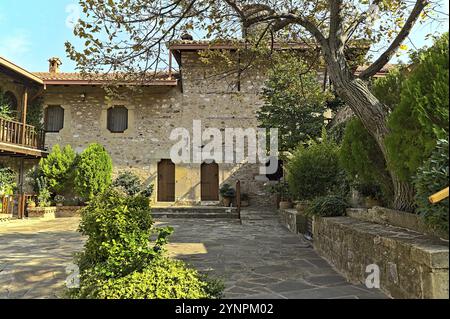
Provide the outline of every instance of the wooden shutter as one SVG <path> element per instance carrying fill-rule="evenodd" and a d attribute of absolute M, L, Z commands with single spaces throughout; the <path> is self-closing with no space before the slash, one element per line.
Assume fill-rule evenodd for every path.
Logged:
<path fill-rule="evenodd" d="M 108 111 L 108 115 L 107 124 L 108 130 L 114 133 L 122 133 L 128 129 L 128 109 L 122 106 L 115 106 L 117 107 L 110 108 Z"/>
<path fill-rule="evenodd" d="M 45 127 L 47 132 L 58 132 L 63 128 L 64 124 L 64 109 L 60 106 L 52 105 L 54 106 L 49 106 L 46 108 L 45 115 Z"/>

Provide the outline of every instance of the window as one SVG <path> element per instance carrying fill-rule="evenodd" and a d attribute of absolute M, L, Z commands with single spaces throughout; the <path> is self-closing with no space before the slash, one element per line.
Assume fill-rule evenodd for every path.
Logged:
<path fill-rule="evenodd" d="M 121 133 L 125 132 L 128 128 L 128 110 L 126 107 L 122 106 L 114 106 L 116 107 L 109 108 L 107 112 L 107 128 L 110 132 L 115 133 Z"/>
<path fill-rule="evenodd" d="M 46 132 L 52 132 L 56 133 L 60 131 L 64 126 L 64 110 L 61 106 L 57 105 L 51 105 L 46 108 L 45 113 L 45 128 Z"/>

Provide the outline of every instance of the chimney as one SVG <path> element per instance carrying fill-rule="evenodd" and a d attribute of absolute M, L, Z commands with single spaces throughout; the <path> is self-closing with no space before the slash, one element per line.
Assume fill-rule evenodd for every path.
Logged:
<path fill-rule="evenodd" d="M 62 64 L 61 60 L 59 58 L 55 57 L 48 59 L 49 63 L 49 72 L 54 74 L 59 73 L 59 68 Z"/>
<path fill-rule="evenodd" d="M 193 36 L 191 35 L 186 31 L 181 35 L 181 39 L 184 40 L 191 40 L 191 41 L 193 40 Z"/>

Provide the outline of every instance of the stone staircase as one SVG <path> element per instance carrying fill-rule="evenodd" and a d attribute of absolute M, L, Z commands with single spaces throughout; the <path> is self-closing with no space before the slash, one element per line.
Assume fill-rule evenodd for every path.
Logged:
<path fill-rule="evenodd" d="M 237 210 L 235 207 L 228 207 L 206 206 L 191 207 L 152 207 L 152 216 L 157 219 L 164 218 L 202 218 L 207 219 L 216 218 L 237 219 L 239 218 Z"/>

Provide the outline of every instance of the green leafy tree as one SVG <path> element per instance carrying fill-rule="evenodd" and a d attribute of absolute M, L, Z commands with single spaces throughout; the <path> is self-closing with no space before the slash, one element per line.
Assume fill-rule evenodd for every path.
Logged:
<path fill-rule="evenodd" d="M 410 181 L 424 161 L 429 157 L 435 146 L 437 138 L 443 138 L 448 135 L 449 127 L 449 63 L 448 32 L 435 41 L 434 45 L 427 49 L 418 51 L 412 58 L 413 62 L 412 70 L 403 83 L 400 95 L 400 100 L 390 116 L 388 124 L 391 132 L 386 138 L 386 144 L 389 156 L 389 164 L 403 180 Z"/>
<path fill-rule="evenodd" d="M 60 193 L 72 184 L 74 170 L 74 166 L 77 155 L 70 145 L 66 145 L 62 150 L 59 145 L 55 145 L 49 155 L 41 160 L 39 164 L 39 174 L 45 177 L 49 191 L 55 194 Z"/>
<path fill-rule="evenodd" d="M 301 200 L 309 200 L 319 196 L 323 196 L 335 191 L 338 185 L 342 182 L 338 160 L 339 147 L 333 142 L 325 138 L 320 142 L 314 142 L 308 147 L 301 145 L 297 148 L 288 162 L 286 169 L 287 174 L 286 179 L 289 185 L 292 195 Z"/>
<path fill-rule="evenodd" d="M 435 204 L 431 204 L 428 199 L 429 196 L 447 187 L 449 183 L 449 149 L 448 136 L 447 138 L 438 140 L 436 148 L 433 151 L 430 157 L 418 170 L 418 172 L 414 179 L 414 184 L 417 192 L 416 195 L 417 212 L 424 216 L 426 222 L 433 228 L 446 232 L 448 237 L 449 227 L 449 199 L 447 198 L 440 202 Z"/>
<path fill-rule="evenodd" d="M 324 123 L 324 113 L 326 109 L 326 101 L 330 94 L 325 91 L 318 80 L 318 76 L 316 72 L 308 67 L 307 63 L 295 55 L 283 53 L 278 56 L 274 65 L 270 70 L 268 74 L 268 79 L 263 90 L 263 98 L 265 103 L 257 114 L 260 125 L 262 127 L 279 129 L 279 149 L 283 151 L 292 150 L 300 143 L 305 143 L 312 139 L 320 137 Z"/>
<path fill-rule="evenodd" d="M 74 182 L 77 193 L 86 200 L 92 200 L 96 194 L 100 193 L 109 187 L 112 182 L 112 161 L 108 153 L 103 146 L 93 143 L 80 154 L 77 162 Z"/>
<path fill-rule="evenodd" d="M 374 184 L 381 188 L 385 202 L 390 203 L 393 195 L 393 185 L 385 161 L 377 144 L 373 138 L 364 127 L 359 119 L 355 118 L 348 122 L 345 131 L 344 136 L 339 153 L 339 160 L 341 165 L 349 175 L 351 180 L 356 184 Z"/>

